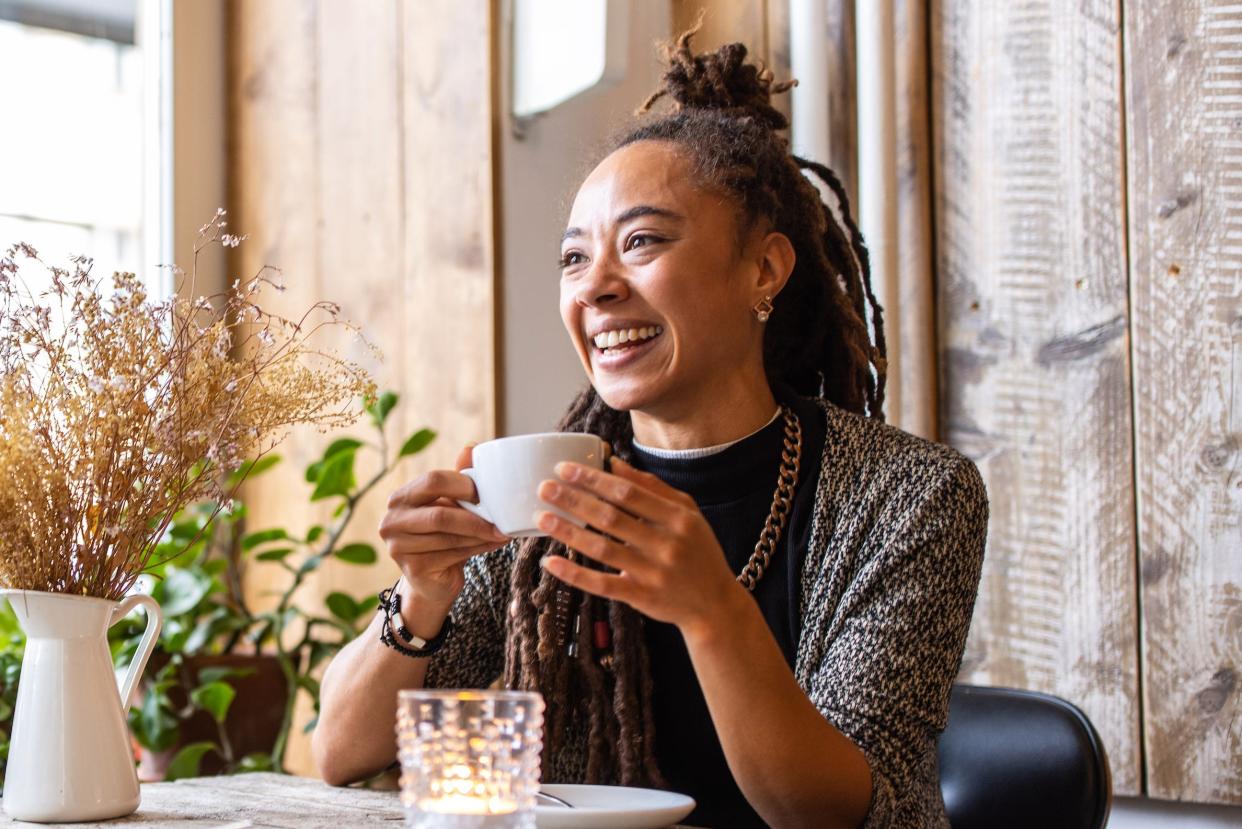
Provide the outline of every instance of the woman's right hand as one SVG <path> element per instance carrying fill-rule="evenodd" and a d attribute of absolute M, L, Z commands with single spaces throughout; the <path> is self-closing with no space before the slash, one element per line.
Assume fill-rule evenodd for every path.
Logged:
<path fill-rule="evenodd" d="M 454 470 L 432 470 L 407 483 L 392 494 L 388 502 L 388 509 L 380 524 L 379 533 L 387 544 L 389 553 L 401 570 L 413 601 L 447 609 L 464 587 L 464 564 L 470 557 L 501 548 L 509 539 L 492 524 L 462 508 L 456 500 L 477 502 L 476 488 L 472 480 L 459 471 L 472 465 L 471 445 L 464 448 L 457 458 Z"/>

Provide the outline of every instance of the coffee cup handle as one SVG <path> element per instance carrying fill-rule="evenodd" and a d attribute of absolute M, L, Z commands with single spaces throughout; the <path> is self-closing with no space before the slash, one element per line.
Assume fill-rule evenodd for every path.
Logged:
<path fill-rule="evenodd" d="M 481 502 L 477 504 L 461 500 L 457 500 L 458 504 L 469 512 L 482 518 L 490 523 L 495 523 L 484 507 Z M 476 483 L 476 492 L 478 481 L 474 468 L 461 469 L 461 473 Z"/>

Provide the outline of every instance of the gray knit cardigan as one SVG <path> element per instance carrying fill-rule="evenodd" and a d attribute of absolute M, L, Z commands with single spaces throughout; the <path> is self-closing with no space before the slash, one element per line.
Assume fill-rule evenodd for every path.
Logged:
<path fill-rule="evenodd" d="M 801 630 L 794 671 L 797 682 L 825 718 L 858 745 L 870 763 L 873 793 L 865 828 L 948 827 L 939 787 L 936 742 L 946 723 L 950 687 L 959 668 L 978 587 L 989 511 L 985 486 L 975 465 L 957 452 L 820 400 L 826 419 L 826 432 L 809 543 L 801 571 Z M 516 551 L 513 544 L 467 563 L 466 584 L 452 611 L 459 628 L 429 666 L 426 687 L 486 687 L 502 674 L 510 569 Z M 567 740 L 548 761 L 544 781 L 581 782 L 585 771 L 585 734 Z"/>

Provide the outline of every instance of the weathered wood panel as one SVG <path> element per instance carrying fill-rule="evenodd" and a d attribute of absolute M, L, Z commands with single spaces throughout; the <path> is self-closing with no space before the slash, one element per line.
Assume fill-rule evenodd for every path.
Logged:
<path fill-rule="evenodd" d="M 1148 792 L 1155 797 L 1242 804 L 1242 482 L 1242 4 L 1216 1 L 1140 2 L 1126 2 L 1126 29 L 1131 275 L 1139 544 L 1141 563 L 1142 650 Z"/>
<path fill-rule="evenodd" d="M 1053 692 L 1081 706 L 1097 726 L 1111 756 L 1116 792 L 1129 795 L 1140 790 L 1135 554 L 1124 210 L 1119 11 L 1113 0 L 1027 0 L 1015 4 L 978 0 L 934 0 L 932 7 L 933 90 L 942 433 L 980 465 L 988 484 L 992 504 L 987 557 L 962 679 Z"/>
<path fill-rule="evenodd" d="M 405 317 L 402 336 L 409 357 L 404 386 L 414 420 L 433 424 L 440 436 L 426 454 L 425 462 L 449 468 L 464 444 L 492 438 L 496 427 L 494 269 L 496 229 L 493 214 L 493 125 L 492 104 L 493 4 L 487 0 L 438 0 L 401 4 L 403 185 L 405 205 L 404 295 Z"/>
<path fill-rule="evenodd" d="M 370 542 L 381 552 L 380 562 L 370 569 L 331 561 L 306 588 L 302 604 L 312 606 L 332 589 L 362 597 L 394 579 L 396 571 L 375 532 L 390 491 L 421 469 L 451 465 L 462 444 L 494 436 L 496 383 L 494 366 L 491 54 L 491 2 L 408 3 L 392 0 L 363 3 L 237 0 L 231 5 L 231 79 L 234 227 L 252 236 L 239 250 L 237 266 L 246 274 L 267 263 L 283 267 L 288 287 L 279 304 L 292 312 L 324 298 L 334 300 L 386 357 L 376 365 L 362 345 L 346 336 L 334 344 L 349 356 L 373 365 L 380 387 L 398 390 L 403 400 L 388 425 L 390 451 L 417 427 L 432 426 L 441 436 L 426 453 L 404 463 L 360 505 L 347 540 Z M 309 489 L 301 474 L 332 438 L 309 430 L 294 433 L 279 450 L 287 461 L 244 491 L 252 527 L 283 526 L 295 531 L 329 519 L 333 504 L 308 504 Z M 291 771 L 314 772 L 300 729 L 310 714 L 300 712 L 287 759 Z M 284 581 L 284 573 L 253 568 L 246 590 L 255 601 Z M 366 481 L 375 466 L 360 452 L 358 478 Z M 364 420 L 351 433 L 368 438 Z"/>
<path fill-rule="evenodd" d="M 857 68 L 854 11 L 853 0 L 824 0 L 827 4 L 828 39 L 824 46 L 828 53 L 829 72 L 828 83 L 829 150 L 826 162 L 839 176 L 855 211 L 859 203 L 858 180 Z"/>
<path fill-rule="evenodd" d="M 939 440 L 935 311 L 935 288 L 932 247 L 932 177 L 930 151 L 929 70 L 927 0 L 894 0 L 898 231 L 897 236 L 898 274 L 898 339 L 889 342 L 889 350 L 900 355 L 897 380 L 901 389 L 899 410 L 890 411 L 890 419 L 905 430 L 930 440 Z"/>
<path fill-rule="evenodd" d="M 702 12 L 702 25 L 693 42 L 696 52 L 713 50 L 727 43 L 742 42 L 746 44 L 752 57 L 769 61 L 767 30 L 767 5 L 781 0 L 715 0 L 707 4 L 699 0 L 673 0 L 671 5 L 672 15 L 672 25 L 671 34 L 674 38 L 694 25 Z"/>
<path fill-rule="evenodd" d="M 317 297 L 341 302 L 342 315 L 362 326 L 364 335 L 383 351 L 383 362 L 377 365 L 369 352 L 351 335 L 337 344 L 345 355 L 373 367 L 379 388 L 399 391 L 403 401 L 388 423 L 389 452 L 415 428 L 421 401 L 408 393 L 409 363 L 402 291 L 405 205 L 402 183 L 401 45 L 398 28 L 399 2 L 388 0 L 355 4 L 321 3 L 317 31 L 317 164 L 320 182 Z M 382 558 L 380 571 L 329 560 L 317 574 L 315 587 L 320 596 L 334 590 L 358 597 L 377 591 L 377 581 L 396 579 L 396 566 Z M 387 491 L 396 486 L 400 472 L 361 503 L 343 542 L 379 543 L 375 531 L 386 507 Z M 375 453 L 358 453 L 358 480 L 369 480 L 379 467 Z M 369 440 L 370 425 L 364 418 L 352 431 Z M 330 519 L 330 503 L 319 519 Z"/>
<path fill-rule="evenodd" d="M 790 17 L 789 0 L 765 0 L 766 11 L 765 64 L 772 70 L 777 81 L 783 81 L 792 77 L 790 61 Z M 791 96 L 787 93 L 777 96 L 773 102 L 774 107 L 783 113 L 788 119 L 791 115 Z"/>

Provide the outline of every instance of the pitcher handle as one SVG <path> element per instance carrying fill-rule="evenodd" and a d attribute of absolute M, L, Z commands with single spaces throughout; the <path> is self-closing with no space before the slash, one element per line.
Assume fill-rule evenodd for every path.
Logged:
<path fill-rule="evenodd" d="M 109 626 L 116 624 L 138 606 L 144 607 L 147 622 L 144 634 L 135 652 L 120 690 L 120 696 L 123 712 L 127 712 L 131 706 L 134 693 L 161 631 L 163 621 L 162 610 L 159 605 L 151 596 L 144 594 L 136 594 L 126 598 L 117 604 L 113 610 Z"/>

